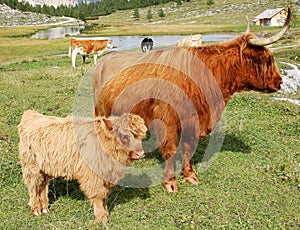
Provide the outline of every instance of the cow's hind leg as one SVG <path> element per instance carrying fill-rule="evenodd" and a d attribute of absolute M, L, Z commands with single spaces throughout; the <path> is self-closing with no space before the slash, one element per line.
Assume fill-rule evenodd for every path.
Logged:
<path fill-rule="evenodd" d="M 83 60 L 83 64 L 85 64 L 89 63 L 89 56 L 87 55 L 82 55 Z"/>
<path fill-rule="evenodd" d="M 97 63 L 97 60 L 98 54 L 96 53 L 94 53 L 94 65 L 98 64 Z"/>
<path fill-rule="evenodd" d="M 193 169 L 191 164 L 193 155 L 194 154 L 195 148 L 197 145 L 198 140 L 197 139 L 192 137 L 192 135 L 183 140 L 182 149 L 183 158 L 182 159 L 182 169 L 181 174 L 186 182 L 190 184 L 198 184 L 199 182 L 198 178 L 197 178 L 196 174 Z"/>
<path fill-rule="evenodd" d="M 104 50 L 100 50 L 102 51 L 98 51 L 98 53 L 94 53 L 94 65 L 98 64 L 97 63 L 97 58 L 101 56 L 104 52 Z"/>
<path fill-rule="evenodd" d="M 48 185 L 48 181 L 49 180 L 45 180 L 45 176 L 41 173 L 40 173 L 39 169 L 34 166 L 36 165 L 30 165 L 30 166 L 23 169 L 23 175 L 24 181 L 28 188 L 30 199 L 29 204 L 31 208 L 33 215 L 40 216 L 44 211 L 45 213 L 44 208 L 48 210 L 48 198 L 45 200 L 44 198 L 45 192 L 46 191 L 42 189 L 45 188 L 46 181 Z M 45 206 L 47 203 L 47 207 Z M 40 196 L 43 195 L 43 197 Z"/>

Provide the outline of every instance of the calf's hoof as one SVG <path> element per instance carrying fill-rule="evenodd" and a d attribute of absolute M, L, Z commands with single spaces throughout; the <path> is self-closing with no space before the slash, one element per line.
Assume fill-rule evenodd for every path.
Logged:
<path fill-rule="evenodd" d="M 96 222 L 103 224 L 105 227 L 109 222 L 108 214 L 105 214 L 100 216 L 98 215 L 97 214 L 95 221 L 96 219 Z"/>
<path fill-rule="evenodd" d="M 39 210 L 32 210 L 33 215 L 36 216 L 41 216 L 42 212 Z"/>
<path fill-rule="evenodd" d="M 49 213 L 49 209 L 47 208 L 43 208 L 42 210 L 36 209 L 32 210 L 33 215 L 36 216 L 41 216 L 43 214 Z"/>
<path fill-rule="evenodd" d="M 174 180 L 166 181 L 165 181 L 162 183 L 165 190 L 169 192 L 178 192 L 178 188 L 177 183 L 175 178 Z"/>
<path fill-rule="evenodd" d="M 46 214 L 49 213 L 49 209 L 47 208 L 43 208 L 42 213 Z"/>

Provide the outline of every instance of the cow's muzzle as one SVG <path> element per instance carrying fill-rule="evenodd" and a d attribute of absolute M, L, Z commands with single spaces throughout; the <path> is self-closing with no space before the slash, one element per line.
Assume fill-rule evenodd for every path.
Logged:
<path fill-rule="evenodd" d="M 145 156 L 144 150 L 139 150 L 141 151 L 131 151 L 130 154 L 130 159 L 133 160 L 138 160 L 144 158 Z"/>

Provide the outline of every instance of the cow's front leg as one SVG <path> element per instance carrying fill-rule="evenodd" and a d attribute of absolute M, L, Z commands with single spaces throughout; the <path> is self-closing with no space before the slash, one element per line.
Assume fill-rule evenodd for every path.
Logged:
<path fill-rule="evenodd" d="M 190 136 L 188 136 L 188 138 L 183 140 L 182 149 L 183 158 L 182 159 L 182 169 L 181 174 L 186 182 L 190 184 L 197 184 L 200 182 L 199 181 L 192 167 L 192 158 L 196 147 L 198 142 L 198 139 L 194 137 Z"/>
<path fill-rule="evenodd" d="M 164 143 L 161 147 L 161 150 L 163 154 L 164 160 L 165 158 L 164 178 L 163 185 L 165 189 L 166 190 L 170 192 L 177 192 L 178 188 L 175 173 L 175 162 L 176 158 L 177 140 L 178 140 L 177 133 L 177 129 L 176 131 L 168 129 L 167 132 L 167 137 Z"/>
<path fill-rule="evenodd" d="M 176 158 L 176 152 L 175 152 L 165 160 L 164 176 L 164 180 L 162 184 L 166 191 L 171 192 L 177 192 L 178 190 L 178 188 L 175 173 L 175 166 L 174 166 Z"/>
<path fill-rule="evenodd" d="M 72 60 L 72 67 L 75 68 L 76 68 L 76 57 L 78 52 L 75 48 L 72 53 L 72 58 L 71 56 Z"/>

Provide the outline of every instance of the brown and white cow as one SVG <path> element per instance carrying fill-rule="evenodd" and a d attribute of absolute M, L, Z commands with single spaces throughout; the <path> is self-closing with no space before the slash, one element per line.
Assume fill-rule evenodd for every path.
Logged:
<path fill-rule="evenodd" d="M 271 93 L 279 90 L 282 80 L 280 73 L 275 63 L 273 55 L 267 45 L 275 42 L 281 38 L 287 30 L 291 16 L 291 11 L 289 7 L 288 16 L 284 25 L 278 33 L 268 38 L 258 38 L 254 34 L 247 32 L 237 38 L 217 44 L 198 47 L 175 47 L 165 50 L 155 50 L 146 54 L 117 52 L 109 54 L 101 59 L 94 72 L 94 89 L 95 115 L 121 114 L 125 111 L 140 115 L 145 121 L 147 127 L 154 123 L 164 123 L 163 127 L 156 130 L 161 151 L 165 160 L 164 178 L 163 185 L 167 191 L 176 192 L 178 189 L 175 174 L 174 162 L 180 133 L 182 150 L 182 168 L 181 173 L 187 183 L 194 184 L 200 183 L 191 165 L 191 159 L 194 151 L 193 144 L 211 132 L 215 127 L 228 101 L 235 92 L 254 90 L 260 92 Z M 152 122 L 158 120 L 162 122 Z"/>
<path fill-rule="evenodd" d="M 109 39 L 97 38 L 80 38 L 82 39 L 76 38 L 72 38 L 70 42 L 69 52 L 69 56 L 71 56 L 72 60 L 72 67 L 76 68 L 76 55 L 79 54 L 83 55 L 83 60 L 85 63 L 85 58 L 90 54 L 94 53 L 94 64 L 98 63 L 97 62 L 97 57 L 101 55 L 105 50 L 107 48 L 113 48 L 112 42 L 113 41 Z"/>
<path fill-rule="evenodd" d="M 196 35 L 191 35 L 178 41 L 177 40 L 176 46 L 184 46 L 197 47 L 202 46 L 202 35 L 200 34 L 194 34 Z"/>

